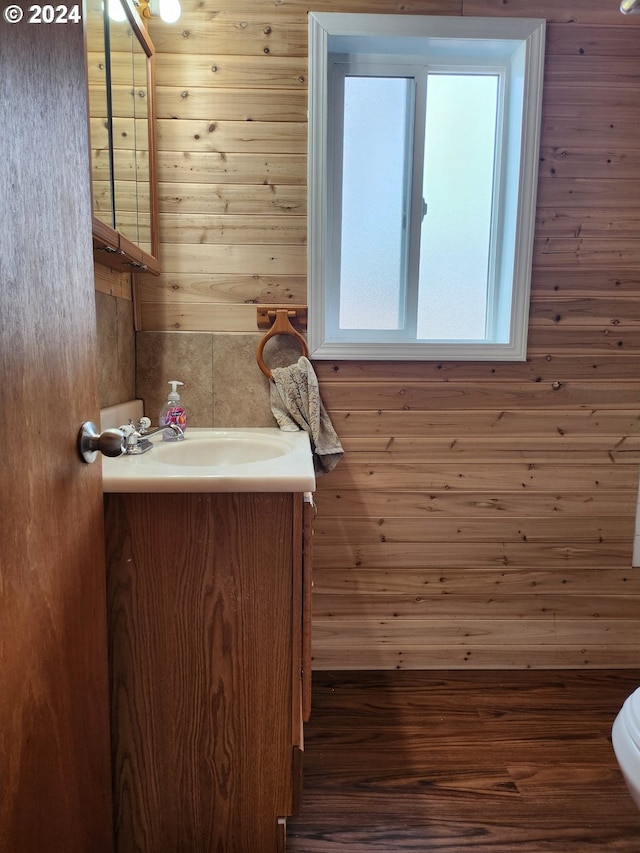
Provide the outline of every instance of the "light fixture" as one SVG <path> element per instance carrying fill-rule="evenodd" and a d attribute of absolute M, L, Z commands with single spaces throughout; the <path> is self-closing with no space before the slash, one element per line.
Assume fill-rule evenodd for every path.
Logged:
<path fill-rule="evenodd" d="M 115 22 L 123 22 L 127 20 L 127 16 L 123 6 L 120 0 L 107 0 L 107 6 L 109 18 Z"/>
<path fill-rule="evenodd" d="M 137 0 L 137 4 L 139 8 L 141 16 L 148 19 L 152 17 L 159 17 L 165 23 L 175 23 L 181 17 L 181 9 L 180 0 Z"/>
<path fill-rule="evenodd" d="M 620 7 L 620 11 L 624 14 L 640 14 L 640 0 L 621 0 Z"/>

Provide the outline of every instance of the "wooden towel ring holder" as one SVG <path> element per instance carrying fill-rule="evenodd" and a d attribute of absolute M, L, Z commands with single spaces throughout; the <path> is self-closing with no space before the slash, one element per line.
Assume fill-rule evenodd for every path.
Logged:
<path fill-rule="evenodd" d="M 269 379 L 273 379 L 273 375 L 270 369 L 263 360 L 263 353 L 264 347 L 268 340 L 277 335 L 287 335 L 293 337 L 299 342 L 304 356 L 308 357 L 309 351 L 304 337 L 293 326 L 289 318 L 298 316 L 296 312 L 285 308 L 268 311 L 269 318 L 275 313 L 275 320 L 269 330 L 260 341 L 257 348 L 256 357 L 259 368 Z"/>

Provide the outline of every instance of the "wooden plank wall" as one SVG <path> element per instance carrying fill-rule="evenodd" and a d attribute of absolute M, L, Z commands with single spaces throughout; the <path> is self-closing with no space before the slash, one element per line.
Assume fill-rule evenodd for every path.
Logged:
<path fill-rule="evenodd" d="M 133 297 L 132 278 L 130 273 L 117 272 L 96 262 L 94 265 L 94 278 L 95 290 L 104 294 L 132 301 Z M 100 353 L 101 358 L 104 354 Z"/>
<path fill-rule="evenodd" d="M 157 60 L 162 276 L 142 278 L 140 293 L 143 329 L 255 332 L 255 303 L 305 304 L 307 10 L 546 17 L 548 21 L 543 124 L 528 360 L 522 364 L 316 362 L 324 400 L 347 451 L 337 470 L 319 482 L 317 501 L 313 642 L 316 669 L 637 667 L 640 589 L 631 554 L 638 471 L 640 299 L 640 16 L 622 17 L 616 0 L 346 0 L 309 4 L 300 0 L 219 0 L 211 12 L 195 0 L 183 0 L 183 19 L 173 27 L 152 24 Z"/>

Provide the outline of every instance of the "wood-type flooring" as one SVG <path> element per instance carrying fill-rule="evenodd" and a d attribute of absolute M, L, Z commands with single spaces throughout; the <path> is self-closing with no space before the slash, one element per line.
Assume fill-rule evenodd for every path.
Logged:
<path fill-rule="evenodd" d="M 603 851 L 640 852 L 640 815 L 627 791 L 610 742 L 611 725 L 624 700 L 640 683 L 640 671 L 546 671 L 436 672 L 322 672 L 314 675 L 312 720 L 306 727 L 304 786 L 300 814 L 288 822 L 287 853 L 389 853 L 411 851 L 447 853 L 599 853 Z"/>

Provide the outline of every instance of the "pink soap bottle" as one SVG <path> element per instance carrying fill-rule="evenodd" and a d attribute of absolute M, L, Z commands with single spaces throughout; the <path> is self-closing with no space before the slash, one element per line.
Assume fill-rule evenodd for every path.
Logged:
<path fill-rule="evenodd" d="M 168 396 L 167 402 L 160 414 L 159 421 L 159 426 L 178 425 L 184 433 L 187 427 L 187 414 L 185 409 L 180 400 L 180 396 L 177 390 L 177 386 L 182 386 L 185 384 L 176 380 L 171 380 L 167 383 L 173 387 Z M 178 438 L 175 433 L 166 430 L 162 435 L 164 441 L 174 441 Z"/>

